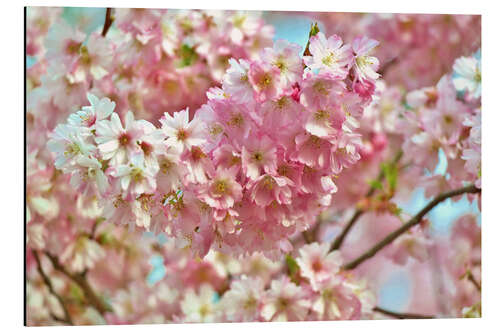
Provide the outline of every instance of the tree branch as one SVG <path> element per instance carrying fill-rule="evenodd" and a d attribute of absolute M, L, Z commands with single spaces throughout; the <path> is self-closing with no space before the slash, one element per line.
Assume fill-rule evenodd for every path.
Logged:
<path fill-rule="evenodd" d="M 319 28 L 317 22 L 313 23 L 312 22 L 311 27 L 309 33 L 308 40 L 304 51 L 303 56 L 311 56 L 311 54 L 309 48 L 310 42 L 310 38 L 315 35 L 319 32 Z"/>
<path fill-rule="evenodd" d="M 329 252 L 339 249 L 343 242 L 345 238 L 356 222 L 360 218 L 364 212 L 364 210 L 357 208 L 354 214 L 344 228 L 341 233 L 337 236 L 332 245 Z M 394 164 L 398 163 L 401 158 L 403 154 L 402 151 L 398 151 L 395 157 L 391 163 Z M 375 187 L 372 186 L 365 196 L 365 198 L 370 198 L 375 192 Z M 380 182 L 384 179 L 384 173 L 381 169 L 376 180 Z"/>
<path fill-rule="evenodd" d="M 423 217 L 436 206 L 443 201 L 449 198 L 467 193 L 478 193 L 482 191 L 473 185 L 469 185 L 462 188 L 443 193 L 436 197 L 406 223 L 399 228 L 388 235 L 381 241 L 357 258 L 342 267 L 347 270 L 356 268 L 360 264 L 366 260 L 374 256 L 376 253 L 412 227 L 420 223 Z"/>
<path fill-rule="evenodd" d="M 69 278 L 74 282 L 81 288 L 85 295 L 88 302 L 92 306 L 103 316 L 106 312 L 113 312 L 112 308 L 108 305 L 104 303 L 101 299 L 94 291 L 83 274 L 74 274 L 68 271 L 64 266 L 60 264 L 59 260 L 48 252 L 45 252 L 46 255 L 50 260 L 55 269 L 63 274 Z"/>
<path fill-rule="evenodd" d="M 475 278 L 472 273 L 473 272 L 468 271 L 467 276 L 468 274 L 467 278 L 476 288 L 480 293 L 481 291 L 481 286 L 477 280 Z"/>
<path fill-rule="evenodd" d="M 105 37 L 114 20 L 114 18 L 111 14 L 112 9 L 110 8 L 106 8 L 105 23 L 104 21 L 103 29 L 101 33 L 102 36 Z"/>
<path fill-rule="evenodd" d="M 50 314 L 53 319 L 67 324 L 69 325 L 73 325 L 69 312 L 64 301 L 60 295 L 54 290 L 52 283 L 50 279 L 43 270 L 41 262 L 37 251 L 32 250 L 37 266 L 37 270 L 42 279 L 44 283 L 47 287 L 50 293 L 57 299 L 61 306 L 63 310 L 64 314 L 64 318 L 61 318 L 52 313 Z"/>
<path fill-rule="evenodd" d="M 373 307 L 373 311 L 381 313 L 388 316 L 400 319 L 432 319 L 436 317 L 430 316 L 417 314 L 407 313 L 400 313 L 387 310 L 379 307 L 375 307 L 374 309 Z"/>

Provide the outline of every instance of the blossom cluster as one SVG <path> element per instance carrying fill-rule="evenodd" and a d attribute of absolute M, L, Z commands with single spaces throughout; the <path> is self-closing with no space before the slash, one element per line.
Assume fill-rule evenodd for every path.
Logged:
<path fill-rule="evenodd" d="M 312 243 L 299 248 L 296 258 L 289 257 L 288 273 L 281 272 L 280 265 L 256 254 L 249 258 L 250 265 L 234 260 L 229 263 L 221 255 L 210 252 L 206 263 L 202 265 L 191 260 L 186 263 L 164 263 L 169 271 L 184 267 L 183 281 L 169 280 L 163 281 L 151 287 L 144 285 L 138 287 L 139 292 L 131 293 L 122 289 L 112 303 L 117 312 L 107 317 L 110 323 L 124 324 L 145 321 L 155 321 L 189 322 L 291 321 L 304 320 L 350 320 L 372 317 L 375 297 L 364 281 L 358 281 L 348 274 L 339 270 L 343 260 L 338 252 L 328 253 L 328 244 Z M 269 269 L 268 274 L 263 274 L 256 269 L 257 265 Z M 182 283 L 185 290 L 184 294 L 179 293 L 174 287 Z M 221 284 L 230 273 L 230 285 Z M 151 309 L 139 307 L 142 303 L 150 304 Z M 198 277 L 201 273 L 205 278 Z M 150 301 L 144 302 L 145 297 Z"/>
<path fill-rule="evenodd" d="M 415 166 L 423 168 L 432 172 L 438 164 L 438 151 L 442 151 L 447 159 L 448 169 L 454 171 L 432 176 L 427 182 L 429 190 L 427 194 L 432 195 L 444 190 L 459 187 L 465 182 L 475 183 L 476 187 L 481 187 L 481 70 L 480 51 L 471 57 L 461 57 L 455 61 L 453 75 L 446 75 L 442 77 L 436 86 L 424 88 L 407 93 L 406 101 L 410 109 L 404 113 L 406 117 L 405 124 L 403 128 L 404 137 L 403 150 Z"/>
<path fill-rule="evenodd" d="M 461 15 L 409 14 L 392 13 L 388 14 L 342 13 L 323 12 L 321 13 L 308 13 L 308 15 L 320 21 L 325 32 L 341 34 L 347 38 L 362 34 L 373 39 L 379 40 L 384 42 L 374 55 L 380 60 L 384 78 L 389 85 L 402 87 L 409 90 L 417 89 L 426 86 L 434 85 L 445 72 L 449 72 L 455 59 L 473 52 L 481 46 L 481 37 L 479 32 L 481 28 L 481 17 L 477 15 Z"/>
<path fill-rule="evenodd" d="M 48 143 L 49 149 L 55 153 L 55 167 L 71 175 L 71 184 L 87 197 L 97 196 L 101 202 L 108 202 L 102 213 L 109 222 L 135 225 L 157 231 L 165 231 L 183 241 L 199 255 L 204 256 L 212 245 L 235 254 L 257 251 L 276 252 L 291 250 L 288 238 L 297 231 L 303 231 L 313 224 L 317 215 L 331 203 L 331 196 L 337 189 L 332 179 L 359 159 L 360 136 L 356 131 L 365 106 L 369 104 L 376 80 L 378 61 L 368 53 L 378 43 L 366 38 L 356 38 L 350 46 L 335 35 L 327 39 L 321 32 L 311 38 L 309 49 L 311 56 L 300 57 L 300 46 L 279 39 L 272 48 L 264 48 L 256 61 L 230 59 L 230 66 L 222 80 L 222 87 L 208 90 L 208 102 L 201 107 L 190 121 L 188 109 L 160 118 L 161 128 L 145 120 L 135 120 L 133 112 L 128 112 L 122 121 L 115 111 L 116 104 L 107 98 L 99 99 L 89 93 L 90 105 L 69 116 L 67 124 L 57 126 Z"/>
<path fill-rule="evenodd" d="M 27 68 L 26 280 L 28 325 L 138 324 L 142 323 L 375 319 L 392 317 L 383 312 L 385 291 L 404 274 L 408 279 L 409 297 L 399 312 L 436 317 L 472 317 L 481 315 L 481 250 L 480 193 L 452 196 L 457 203 L 446 202 L 353 269 L 349 264 L 412 218 L 418 206 L 444 192 L 470 185 L 481 188 L 481 61 L 480 46 L 480 18 L 473 16 L 306 13 L 322 20 L 317 27 L 313 23 L 307 45 L 299 46 L 274 37 L 273 19 L 289 13 L 139 9 L 92 9 L 90 17 L 59 8 L 27 8 L 27 55 L 35 62 Z M 334 247 L 343 232 L 347 235 L 341 245 Z M 455 210 L 441 216 L 438 208 Z"/>
<path fill-rule="evenodd" d="M 274 28 L 264 23 L 258 13 L 209 11 L 175 11 L 135 9 L 112 9 L 113 24 L 106 34 L 99 28 L 87 34 L 85 27 L 72 26 L 69 22 L 60 16 L 61 11 L 53 8 L 29 8 L 28 14 L 31 24 L 28 30 L 28 55 L 36 57 L 37 63 L 29 69 L 27 75 L 28 87 L 33 90 L 29 100 L 27 111 L 31 121 L 38 123 L 35 127 L 40 130 L 39 135 L 43 135 L 68 116 L 68 112 L 75 112 L 85 103 L 87 91 L 98 96 L 107 96 L 116 102 L 116 112 L 123 116 L 132 108 L 136 116 L 151 121 L 158 119 L 165 111 L 172 112 L 188 106 L 194 111 L 206 100 L 205 93 L 208 88 L 217 84 L 228 67 L 229 58 L 253 58 L 262 48 L 272 44 Z M 34 140 L 33 147 L 40 142 Z"/>

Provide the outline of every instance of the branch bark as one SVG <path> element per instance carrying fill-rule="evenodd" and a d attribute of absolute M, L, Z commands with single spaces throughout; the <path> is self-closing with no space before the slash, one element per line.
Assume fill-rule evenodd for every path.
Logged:
<path fill-rule="evenodd" d="M 113 312 L 112 308 L 108 305 L 103 302 L 102 300 L 95 292 L 88 282 L 85 276 L 81 274 L 74 274 L 70 272 L 60 263 L 58 259 L 46 251 L 45 254 L 50 260 L 55 269 L 63 274 L 69 278 L 74 282 L 81 288 L 85 295 L 88 302 L 92 306 L 103 316 L 106 312 Z"/>
<path fill-rule="evenodd" d="M 106 8 L 105 20 L 101 34 L 104 38 L 105 37 L 114 20 L 114 18 L 111 14 L 112 9 L 110 8 Z"/>
<path fill-rule="evenodd" d="M 374 309 L 373 307 L 373 311 L 381 313 L 388 316 L 400 319 L 432 319 L 436 317 L 430 316 L 417 314 L 407 313 L 400 313 L 387 310 L 379 307 L 375 307 Z"/>
<path fill-rule="evenodd" d="M 475 287 L 480 293 L 481 291 L 481 287 L 480 283 L 476 280 L 472 273 L 472 272 L 469 271 L 467 274 L 468 275 L 467 278 Z"/>
<path fill-rule="evenodd" d="M 37 270 L 42 279 L 44 283 L 47 287 L 50 293 L 57 299 L 61 306 L 64 314 L 64 318 L 60 318 L 57 316 L 51 313 L 51 317 L 55 320 L 65 323 L 69 325 L 74 325 L 72 321 L 68 310 L 66 304 L 62 298 L 54 289 L 51 281 L 44 271 L 37 251 L 33 250 L 33 254 L 37 265 Z"/>
<path fill-rule="evenodd" d="M 469 185 L 458 189 L 443 193 L 437 196 L 413 217 L 406 223 L 399 228 L 388 235 L 382 240 L 357 258 L 342 267 L 347 270 L 353 269 L 366 260 L 374 256 L 379 251 L 398 237 L 407 231 L 412 227 L 420 223 L 425 215 L 441 202 L 449 198 L 467 193 L 478 193 L 482 191 L 473 185 Z"/>

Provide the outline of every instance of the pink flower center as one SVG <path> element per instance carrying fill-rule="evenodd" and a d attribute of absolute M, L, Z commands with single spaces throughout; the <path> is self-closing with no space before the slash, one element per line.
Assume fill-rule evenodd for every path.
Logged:
<path fill-rule="evenodd" d="M 131 138 L 129 134 L 125 133 L 122 133 L 124 134 L 121 134 L 118 140 L 121 146 L 127 146 L 129 143 Z"/>
<path fill-rule="evenodd" d="M 314 272 L 318 272 L 322 270 L 322 264 L 320 260 L 315 260 L 312 264 L 312 269 Z"/>

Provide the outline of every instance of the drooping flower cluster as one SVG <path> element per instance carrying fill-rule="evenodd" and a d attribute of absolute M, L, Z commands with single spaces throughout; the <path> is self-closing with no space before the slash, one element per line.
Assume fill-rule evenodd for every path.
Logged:
<path fill-rule="evenodd" d="M 95 195 L 109 201 L 102 214 L 110 221 L 135 225 L 158 231 L 165 231 L 186 243 L 202 256 L 213 246 L 238 253 L 255 251 L 290 251 L 288 237 L 307 228 L 315 222 L 315 217 L 332 202 L 331 195 L 337 190 L 333 180 L 343 169 L 352 166 L 359 158 L 360 135 L 355 133 L 364 108 L 371 101 L 371 95 L 366 93 L 375 85 L 377 61 L 366 54 L 376 43 L 364 37 L 354 40 L 355 50 L 335 35 L 327 39 L 321 32 L 310 41 L 311 56 L 303 58 L 309 66 L 304 67 L 299 46 L 280 40 L 271 48 L 265 48 L 256 61 L 233 60 L 222 81 L 222 87 L 209 90 L 207 103 L 200 108 L 190 122 L 188 109 L 170 115 L 166 112 L 160 120 L 160 129 L 145 120 L 136 120 L 130 111 L 122 121 L 114 109 L 116 103 L 89 95 L 90 105 L 70 116 L 67 124 L 57 126 L 47 146 L 56 154 L 55 167 L 72 175 L 72 184 L 89 196 Z M 347 80 L 351 70 L 355 81 Z"/>

